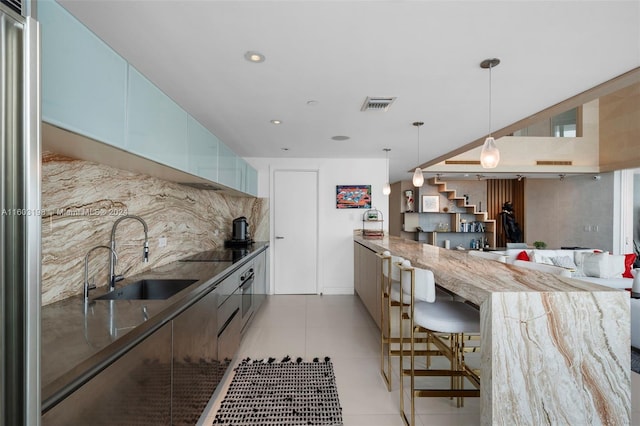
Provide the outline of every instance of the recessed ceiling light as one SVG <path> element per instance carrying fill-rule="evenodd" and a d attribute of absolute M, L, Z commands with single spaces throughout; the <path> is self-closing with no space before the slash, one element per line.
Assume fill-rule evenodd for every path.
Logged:
<path fill-rule="evenodd" d="M 251 62 L 258 63 L 264 62 L 266 57 L 262 54 L 258 52 L 252 51 L 247 51 L 244 55 L 245 59 Z"/>
<path fill-rule="evenodd" d="M 275 125 L 278 125 L 282 123 L 282 121 L 280 120 L 271 120 L 270 122 Z"/>
<path fill-rule="evenodd" d="M 338 136 L 334 136 L 330 139 L 337 141 L 344 141 L 350 139 L 350 137 L 348 136 L 340 135 L 336 135 Z"/>

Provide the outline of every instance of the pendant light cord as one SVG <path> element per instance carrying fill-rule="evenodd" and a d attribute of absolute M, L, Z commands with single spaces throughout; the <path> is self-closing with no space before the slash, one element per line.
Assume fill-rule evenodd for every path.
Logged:
<path fill-rule="evenodd" d="M 389 179 L 389 153 L 388 155 L 389 149 L 386 149 L 386 168 L 387 182 Z"/>
<path fill-rule="evenodd" d="M 413 122 L 412 125 L 416 127 L 417 127 L 418 133 L 418 138 L 417 142 L 418 146 L 418 155 L 417 159 L 419 164 L 420 162 L 420 127 L 425 123 L 423 122 Z"/>
<path fill-rule="evenodd" d="M 489 137 L 493 136 L 492 135 L 492 65 L 490 62 L 489 67 Z"/>
<path fill-rule="evenodd" d="M 418 124 L 417 128 L 418 132 L 417 133 L 417 137 L 418 157 L 417 155 L 418 164 L 420 164 L 420 136 L 419 138 L 420 131 L 420 127 Z"/>
<path fill-rule="evenodd" d="M 383 149 L 386 153 L 386 164 L 387 182 L 389 179 L 389 154 L 390 148 L 385 148 Z"/>

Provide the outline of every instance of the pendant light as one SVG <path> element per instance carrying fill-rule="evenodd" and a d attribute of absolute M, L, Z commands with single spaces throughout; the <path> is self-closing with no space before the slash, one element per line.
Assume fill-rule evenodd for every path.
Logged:
<path fill-rule="evenodd" d="M 491 82 L 492 82 L 491 75 L 491 70 L 500 63 L 500 60 L 496 58 L 490 58 L 492 59 L 487 59 L 481 62 L 480 66 L 484 69 L 489 69 L 489 135 L 485 140 L 481 152 L 480 159 L 482 167 L 487 169 L 494 168 L 497 166 L 500 160 L 500 153 L 491 134 L 492 93 Z"/>
<path fill-rule="evenodd" d="M 424 182 L 424 178 L 422 170 L 418 165 L 415 170 L 413 175 L 412 182 L 415 187 L 421 187 Z M 415 122 L 411 124 L 418 129 L 418 154 L 417 158 L 420 162 L 420 145 L 419 128 L 425 123 L 421 122 Z"/>
<path fill-rule="evenodd" d="M 386 181 L 383 187 L 382 191 L 383 195 L 387 196 L 391 193 L 391 189 L 389 181 L 389 154 L 388 154 L 391 149 L 387 148 L 382 149 L 386 152 Z"/>

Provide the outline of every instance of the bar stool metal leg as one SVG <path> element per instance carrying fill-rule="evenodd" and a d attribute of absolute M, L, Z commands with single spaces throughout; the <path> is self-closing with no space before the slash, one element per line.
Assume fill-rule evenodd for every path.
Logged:
<path fill-rule="evenodd" d="M 404 423 L 411 426 L 415 424 L 416 397 L 442 397 L 455 398 L 457 407 L 463 407 L 465 397 L 478 397 L 480 383 L 478 375 L 466 366 L 465 359 L 465 342 L 467 338 L 464 332 L 479 333 L 479 312 L 471 306 L 451 300 L 441 301 L 436 300 L 433 275 L 430 271 L 413 268 L 409 266 L 403 266 L 400 279 L 402 290 L 406 292 L 406 282 L 410 281 L 409 291 L 411 303 L 405 313 L 400 312 L 400 321 L 410 321 L 409 352 L 401 347 L 400 367 L 401 371 L 400 378 L 401 383 L 400 394 L 400 413 Z M 416 357 L 424 354 L 429 355 L 445 355 L 450 363 L 450 369 L 416 369 Z M 427 389 L 417 388 L 416 377 L 450 377 L 449 389 Z M 426 333 L 429 344 L 433 344 L 437 351 L 416 349 L 418 333 Z M 405 374 L 410 376 L 411 397 L 409 414 L 405 411 L 404 382 Z M 416 271 L 420 271 L 420 285 L 432 286 L 416 292 Z M 404 356 L 410 356 L 410 369 L 404 370 Z M 476 389 L 464 389 L 467 379 Z"/>

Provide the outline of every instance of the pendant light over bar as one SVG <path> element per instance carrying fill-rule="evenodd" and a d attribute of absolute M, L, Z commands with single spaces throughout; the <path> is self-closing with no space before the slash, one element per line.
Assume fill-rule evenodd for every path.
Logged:
<path fill-rule="evenodd" d="M 424 178 L 422 170 L 418 165 L 415 170 L 412 180 L 414 187 L 421 187 L 424 183 Z M 419 131 L 420 127 L 425 123 L 423 122 L 415 122 L 411 124 L 418 129 L 418 154 L 417 159 L 419 163 L 420 160 L 420 140 Z"/>
<path fill-rule="evenodd" d="M 382 191 L 383 195 L 387 196 L 391 193 L 391 189 L 389 181 L 389 154 L 388 154 L 391 149 L 389 148 L 384 148 L 383 151 L 385 151 L 386 155 L 386 181 L 384 185 Z"/>
<path fill-rule="evenodd" d="M 500 153 L 491 134 L 491 130 L 492 122 L 491 124 L 492 104 L 492 91 L 491 82 L 492 84 L 491 72 L 492 68 L 500 64 L 500 60 L 496 58 L 489 59 L 485 59 L 480 65 L 483 69 L 489 69 L 489 135 L 485 140 L 482 149 L 480 157 L 481 164 L 483 168 L 495 168 L 498 164 L 500 160 Z"/>

